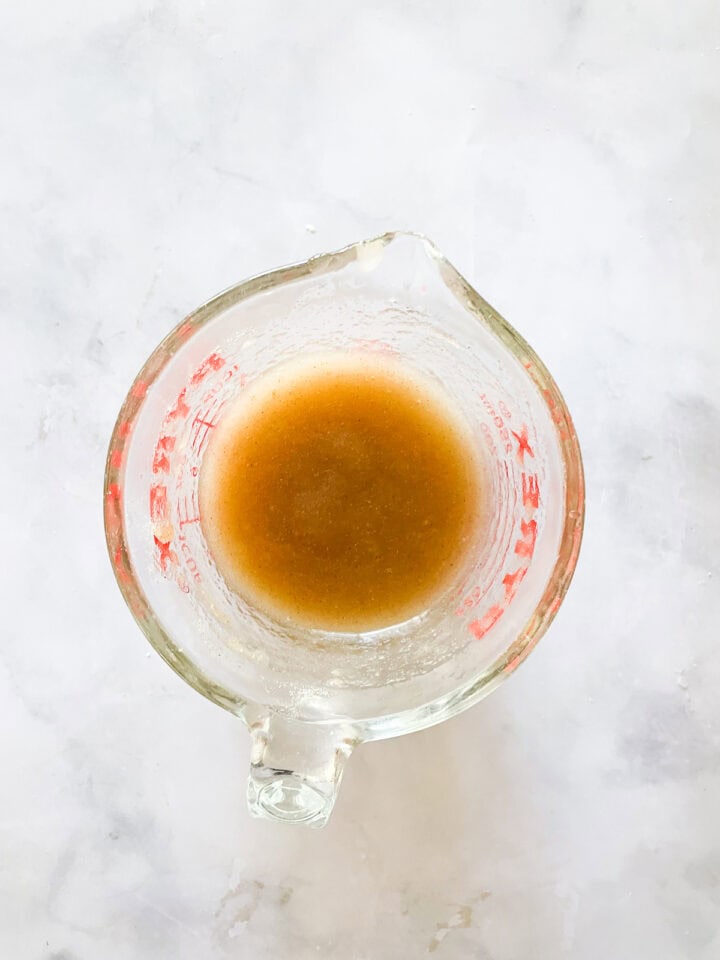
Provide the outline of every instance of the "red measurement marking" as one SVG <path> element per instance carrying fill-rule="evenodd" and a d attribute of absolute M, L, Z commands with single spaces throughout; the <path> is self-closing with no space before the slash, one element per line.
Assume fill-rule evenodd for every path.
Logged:
<path fill-rule="evenodd" d="M 534 551 L 537 534 L 537 523 L 534 519 L 527 522 L 522 520 L 520 525 L 521 531 L 521 537 L 516 541 L 514 550 L 517 555 L 528 558 L 532 557 Z"/>
<path fill-rule="evenodd" d="M 504 446 L 506 453 L 512 453 L 512 445 L 510 441 L 510 432 L 505 423 L 502 416 L 499 415 L 487 395 L 483 393 L 479 395 L 488 415 L 497 429 Z M 507 409 L 504 403 L 500 403 L 501 408 Z"/>
<path fill-rule="evenodd" d="M 110 456 L 110 463 L 113 468 L 120 468 L 122 464 L 123 458 L 123 451 L 120 449 L 114 449 Z"/>
<path fill-rule="evenodd" d="M 131 429 L 131 425 L 129 421 L 125 420 L 120 423 L 118 431 L 120 438 L 126 438 L 129 434 Z"/>
<path fill-rule="evenodd" d="M 561 605 L 562 601 L 562 597 L 556 597 L 551 604 L 548 611 L 550 616 L 554 616 L 557 612 Z"/>
<path fill-rule="evenodd" d="M 186 562 L 187 569 L 196 582 L 201 582 L 201 576 L 196 562 L 192 556 L 189 544 L 183 539 L 180 548 Z"/>
<path fill-rule="evenodd" d="M 537 509 L 539 505 L 539 488 L 537 475 L 533 474 L 526 474 L 524 471 L 521 476 L 522 484 L 522 499 L 523 505 L 532 509 Z"/>
<path fill-rule="evenodd" d="M 528 433 L 528 429 L 526 425 L 522 425 L 520 433 L 519 434 L 512 430 L 512 435 L 518 443 L 517 458 L 521 465 L 524 465 L 524 458 L 526 453 L 530 456 L 534 458 L 534 453 L 529 443 Z"/>
<path fill-rule="evenodd" d="M 197 428 L 193 437 L 191 446 L 194 452 L 199 453 L 206 442 L 210 430 L 216 426 L 216 423 L 210 419 L 210 413 L 206 411 L 204 414 L 195 417 L 192 424 L 192 428 Z"/>
<path fill-rule="evenodd" d="M 179 525 L 182 527 L 188 524 L 199 522 L 200 518 L 196 491 L 193 491 L 190 498 L 190 504 L 188 504 L 188 497 L 183 498 L 182 509 L 178 502 L 178 512 L 180 515 Z"/>
<path fill-rule="evenodd" d="M 174 565 L 178 565 L 178 559 L 176 554 L 171 548 L 171 542 L 164 543 L 155 536 L 152 538 L 159 550 L 159 554 L 158 558 L 162 571 L 166 572 L 168 564 Z"/>
<path fill-rule="evenodd" d="M 152 470 L 154 474 L 161 473 L 170 473 L 170 462 L 167 456 L 161 451 L 156 451 L 153 458 Z"/>
<path fill-rule="evenodd" d="M 140 380 L 133 384 L 131 391 L 131 394 L 133 397 L 141 399 L 145 397 L 148 388 L 148 384 L 144 381 Z"/>
<path fill-rule="evenodd" d="M 180 418 L 186 417 L 189 413 L 190 409 L 185 400 L 187 388 L 183 388 L 177 397 L 175 406 L 167 413 L 164 422 L 168 423 Z"/>
<path fill-rule="evenodd" d="M 226 362 L 224 358 L 215 353 L 208 356 L 198 368 L 193 375 L 190 382 L 193 386 L 199 383 L 212 371 L 216 371 L 222 367 Z"/>
<path fill-rule="evenodd" d="M 177 491 L 181 490 L 185 481 L 185 468 L 188 458 L 188 453 L 185 452 L 178 455 L 174 465 L 173 473 L 175 480 L 174 489 Z"/>
<path fill-rule="evenodd" d="M 482 618 L 472 621 L 469 625 L 470 630 L 478 640 L 482 639 L 502 616 L 504 612 L 504 608 L 498 605 L 493 605 Z"/>
<path fill-rule="evenodd" d="M 120 486 L 116 483 L 111 483 L 108 487 L 106 495 L 109 500 L 119 501 L 121 498 L 121 490 Z"/>
<path fill-rule="evenodd" d="M 209 404 L 221 391 L 227 382 L 238 372 L 238 365 L 234 365 L 225 371 L 222 377 L 216 378 L 214 383 L 201 398 L 201 403 L 205 405 Z M 240 374 L 240 387 L 242 388 L 246 386 L 247 377 L 245 373 Z"/>
<path fill-rule="evenodd" d="M 355 342 L 358 347 L 370 351 L 382 353 L 393 353 L 396 351 L 388 342 L 378 339 L 357 338 Z"/>
<path fill-rule="evenodd" d="M 558 429 L 561 439 L 568 439 L 569 434 L 565 424 L 563 414 L 550 390 L 544 388 L 543 394 L 550 409 L 551 416 Z"/>
<path fill-rule="evenodd" d="M 120 533 L 122 526 L 122 515 L 119 494 L 117 499 L 109 497 L 105 515 L 105 521 L 108 534 L 114 536 Z"/>
<path fill-rule="evenodd" d="M 184 341 L 189 337 L 192 332 L 193 327 L 190 322 L 186 321 L 179 326 L 176 332 L 176 336 L 180 339 Z"/>
<path fill-rule="evenodd" d="M 527 574 L 528 567 L 521 567 L 513 572 L 505 575 L 502 582 L 505 588 L 505 601 L 508 605 L 515 595 L 519 585 Z"/>
<path fill-rule="evenodd" d="M 522 655 L 518 654 L 509 661 L 504 668 L 503 672 L 507 674 L 513 672 L 522 661 Z"/>
<path fill-rule="evenodd" d="M 127 583 L 130 579 L 129 573 L 125 568 L 123 556 L 121 547 L 118 547 L 114 554 L 113 560 L 118 579 L 124 583 Z"/>
<path fill-rule="evenodd" d="M 150 487 L 150 514 L 152 522 L 166 521 L 169 516 L 169 509 L 166 486 L 158 484 Z"/>
<path fill-rule="evenodd" d="M 560 423 L 562 419 L 562 412 L 557 408 L 557 404 L 554 397 L 549 389 L 544 389 L 542 392 L 551 413 L 551 417 L 556 424 Z"/>
<path fill-rule="evenodd" d="M 473 589 L 471 593 L 464 598 L 462 602 L 455 611 L 455 616 L 461 617 L 470 609 L 479 603 L 483 596 L 482 588 L 478 585 Z"/>
<path fill-rule="evenodd" d="M 170 473 L 170 461 L 167 453 L 173 450 L 176 442 L 176 438 L 172 436 L 163 435 L 159 439 L 156 445 L 153 457 L 152 471 L 157 474 L 161 472 L 166 473 Z"/>
<path fill-rule="evenodd" d="M 526 510 L 528 519 L 520 520 L 520 537 L 515 541 L 514 552 L 517 556 L 529 559 L 533 556 L 537 539 L 538 527 L 534 515 L 539 505 L 540 493 L 540 486 L 537 474 L 523 471 L 521 477 L 522 503 Z M 469 628 L 476 638 L 481 639 L 494 625 L 514 598 L 528 571 L 528 566 L 525 564 L 510 572 L 506 572 L 502 580 L 504 595 L 502 604 L 494 604 L 484 616 L 471 622 Z M 518 443 L 517 458 L 523 463 L 525 454 L 535 457 L 529 443 L 527 425 L 522 425 L 519 433 L 511 432 Z M 464 616 L 466 611 L 477 605 L 482 598 L 482 591 L 479 585 L 465 598 L 455 611 L 455 616 Z M 501 430 L 502 419 L 497 415 L 486 396 L 480 396 L 496 427 Z M 489 434 L 490 428 L 485 425 L 482 429 L 485 436 Z M 509 412 L 503 404 L 504 411 L 508 416 Z M 505 469 L 508 473 L 508 467 L 506 462 Z"/>

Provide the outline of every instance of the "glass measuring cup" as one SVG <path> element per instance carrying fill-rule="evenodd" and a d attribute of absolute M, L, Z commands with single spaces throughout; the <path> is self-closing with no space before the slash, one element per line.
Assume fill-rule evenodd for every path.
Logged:
<path fill-rule="evenodd" d="M 330 815 L 346 759 L 358 743 L 415 731 L 456 714 L 489 693 L 521 663 L 550 624 L 566 592 L 577 561 L 583 524 L 584 490 L 580 452 L 569 412 L 549 373 L 531 348 L 469 285 L 429 241 L 414 234 L 391 233 L 248 280 L 211 299 L 174 329 L 147 360 L 124 402 L 111 438 L 105 477 L 105 525 L 109 553 L 119 587 L 144 634 L 163 658 L 193 687 L 246 722 L 253 740 L 247 802 L 253 815 L 322 826 Z M 273 620 L 229 589 L 218 572 L 202 533 L 198 502 L 198 480 L 208 440 L 233 400 L 260 375 L 286 360 L 336 351 L 390 356 L 438 383 L 466 420 L 485 467 L 491 520 L 485 537 L 476 544 L 461 578 L 432 608 L 397 626 L 362 634 L 338 634 Z"/>

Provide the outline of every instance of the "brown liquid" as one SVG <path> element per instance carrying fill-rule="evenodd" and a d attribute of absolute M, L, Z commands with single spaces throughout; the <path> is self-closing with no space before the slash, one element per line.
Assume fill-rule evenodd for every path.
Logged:
<path fill-rule="evenodd" d="M 266 377 L 223 418 L 205 456 L 200 481 L 202 528 L 217 565 L 229 586 L 276 616 L 289 616 L 301 625 L 333 630 L 360 631 L 397 623 L 425 609 L 458 573 L 477 528 L 479 501 L 478 465 L 459 426 L 428 389 L 387 363 L 320 362 L 269 382 Z"/>

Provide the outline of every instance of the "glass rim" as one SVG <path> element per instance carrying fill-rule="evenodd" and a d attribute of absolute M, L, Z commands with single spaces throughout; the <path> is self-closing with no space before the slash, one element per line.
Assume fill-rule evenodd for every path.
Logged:
<path fill-rule="evenodd" d="M 536 387 L 555 429 L 564 467 L 565 499 L 564 521 L 556 560 L 546 588 L 531 617 L 508 648 L 486 669 L 459 688 L 424 705 L 388 715 L 352 720 L 364 741 L 412 732 L 442 721 L 466 709 L 491 692 L 524 661 L 550 626 L 565 597 L 577 564 L 583 534 L 585 503 L 584 474 L 577 433 L 563 396 L 542 360 L 524 338 L 479 294 L 425 235 L 408 231 L 390 231 L 372 238 L 353 243 L 333 252 L 317 254 L 307 260 L 258 274 L 225 289 L 192 311 L 167 334 L 149 356 L 134 379 L 119 412 L 109 441 L 103 488 L 104 522 L 107 549 L 116 581 L 126 603 L 149 643 L 173 670 L 203 696 L 239 716 L 249 701 L 203 674 L 192 660 L 176 645 L 155 614 L 134 572 L 127 540 L 122 495 L 126 459 L 123 454 L 148 390 L 178 350 L 220 311 L 279 284 L 326 273 L 332 273 L 352 262 L 368 244 L 387 246 L 397 239 L 411 238 L 423 244 L 427 255 L 435 262 L 443 282 L 472 315 L 492 332 L 523 366 Z M 306 721 L 315 724 L 337 724 L 336 718 Z"/>

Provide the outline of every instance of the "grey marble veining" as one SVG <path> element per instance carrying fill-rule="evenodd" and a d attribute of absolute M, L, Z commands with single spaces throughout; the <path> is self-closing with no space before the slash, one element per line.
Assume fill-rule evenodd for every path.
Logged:
<path fill-rule="evenodd" d="M 0 13 L 0 306 L 4 344 L 0 430 L 4 622 L 0 647 L 0 956 L 17 960 L 418 957 L 495 960 L 715 960 L 720 954 L 720 554 L 720 226 L 720 11 L 716 3 L 597 0 L 558 2 L 271 3 L 33 0 L 5 5 Z M 101 476 L 109 432 L 130 380 L 154 345 L 189 309 L 244 276 L 392 228 L 424 231 L 539 351 L 567 397 L 582 442 L 589 486 L 586 536 L 576 579 L 554 627 L 513 680 L 471 712 L 424 733 L 362 748 L 353 756 L 332 822 L 322 833 L 252 822 L 243 807 L 248 740 L 241 725 L 191 692 L 151 653 L 123 605 L 106 560 L 101 518 Z"/>

